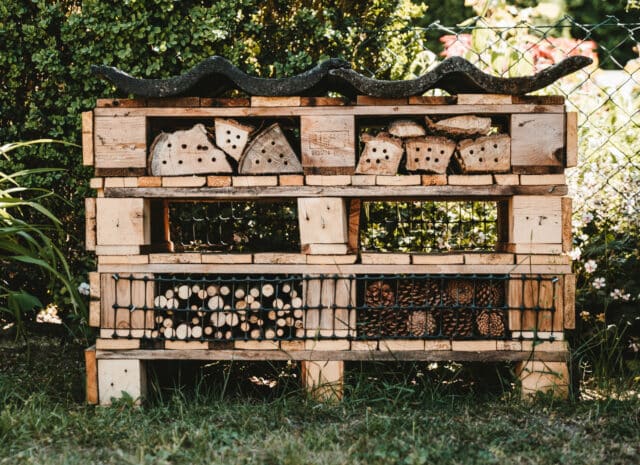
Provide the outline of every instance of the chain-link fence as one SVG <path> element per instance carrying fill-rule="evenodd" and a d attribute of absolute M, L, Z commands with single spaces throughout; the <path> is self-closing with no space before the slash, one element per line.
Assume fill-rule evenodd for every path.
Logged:
<path fill-rule="evenodd" d="M 424 45 L 424 51 L 407 64 L 407 78 L 417 77 L 446 57 L 463 56 L 485 72 L 506 77 L 529 75 L 573 55 L 585 55 L 594 58 L 593 65 L 565 78 L 537 93 L 562 95 L 566 97 L 568 110 L 579 112 L 580 159 L 578 168 L 567 173 L 577 215 L 599 215 L 603 217 L 625 217 L 627 221 L 639 221 L 640 205 L 640 62 L 637 45 L 640 41 L 640 23 L 622 23 L 614 17 L 608 17 L 598 24 L 580 24 L 568 16 L 556 23 L 546 25 L 523 23 L 507 25 L 493 25 L 480 18 L 463 26 L 452 27 L 434 23 L 425 28 L 413 28 L 401 31 Z M 381 76 L 389 73 L 387 67 L 374 70 L 363 70 L 373 76 Z M 389 67 L 394 66 L 394 51 L 386 48 L 384 52 L 389 55 Z"/>

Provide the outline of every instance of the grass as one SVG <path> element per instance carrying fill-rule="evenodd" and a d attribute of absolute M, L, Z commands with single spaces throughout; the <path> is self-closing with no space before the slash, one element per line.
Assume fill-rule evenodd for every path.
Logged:
<path fill-rule="evenodd" d="M 393 367 L 403 373 L 392 375 L 384 372 L 390 365 L 352 366 L 347 399 L 338 405 L 323 405 L 310 400 L 297 388 L 296 369 L 290 366 L 212 364 L 207 366 L 166 364 L 158 367 L 153 398 L 139 409 L 125 400 L 108 409 L 83 405 L 82 348 L 72 345 L 61 345 L 52 339 L 39 339 L 33 344 L 29 361 L 19 346 L 0 343 L 0 465 L 9 464 L 217 464 L 390 464 L 482 464 L 507 463 L 628 464 L 640 462 L 640 400 L 556 401 L 542 397 L 532 404 L 519 402 L 514 391 L 499 386 L 508 383 L 508 373 L 501 369 L 473 368 L 460 372 L 442 367 L 429 371 L 425 365 L 406 365 Z M 180 381 L 181 388 L 174 390 L 164 377 L 167 372 Z M 265 385 L 269 380 L 278 380 L 274 389 Z M 249 379 L 262 374 L 267 380 Z"/>

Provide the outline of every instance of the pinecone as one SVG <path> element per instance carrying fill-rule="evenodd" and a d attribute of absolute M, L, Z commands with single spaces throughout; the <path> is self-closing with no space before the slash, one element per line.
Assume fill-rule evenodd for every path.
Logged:
<path fill-rule="evenodd" d="M 448 298 L 454 305 L 463 306 L 471 305 L 473 303 L 474 293 L 474 281 L 467 279 L 451 279 L 446 281 L 446 291 Z"/>
<path fill-rule="evenodd" d="M 407 327 L 409 334 L 415 336 L 432 335 L 437 333 L 438 329 L 437 321 L 433 311 L 418 310 L 411 312 L 407 323 Z"/>
<path fill-rule="evenodd" d="M 499 308 L 503 306 L 505 300 L 504 283 L 503 281 L 481 280 L 476 281 L 476 301 L 475 299 L 476 306 L 482 308 L 491 306 L 493 308 Z"/>
<path fill-rule="evenodd" d="M 473 331 L 473 313 L 470 309 L 464 308 L 445 308 L 441 310 L 442 324 L 442 334 L 449 337 L 467 337 L 472 335 Z"/>
<path fill-rule="evenodd" d="M 499 311 L 483 310 L 478 315 L 476 318 L 476 324 L 479 335 L 486 337 L 500 337 L 505 335 L 505 325 L 503 316 L 503 312 Z"/>
<path fill-rule="evenodd" d="M 395 294 L 392 287 L 389 283 L 382 281 L 375 281 L 368 284 L 365 293 L 365 306 L 368 308 L 359 314 L 360 324 L 359 323 L 360 330 L 364 335 L 372 337 L 391 335 L 395 335 L 399 327 L 406 327 L 406 318 L 403 320 L 399 318 L 397 312 L 392 308 L 395 303 Z"/>

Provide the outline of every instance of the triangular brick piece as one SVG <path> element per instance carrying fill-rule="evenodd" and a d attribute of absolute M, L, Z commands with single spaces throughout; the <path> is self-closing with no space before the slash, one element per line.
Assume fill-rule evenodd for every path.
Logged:
<path fill-rule="evenodd" d="M 254 129 L 254 127 L 242 124 L 233 119 L 215 118 L 215 129 L 216 145 L 238 162 L 248 142 L 250 134 Z"/>
<path fill-rule="evenodd" d="M 295 173 L 302 173 L 302 167 L 296 155 L 278 124 L 276 122 L 261 132 L 251 141 L 240 159 L 238 170 L 239 174 Z"/>

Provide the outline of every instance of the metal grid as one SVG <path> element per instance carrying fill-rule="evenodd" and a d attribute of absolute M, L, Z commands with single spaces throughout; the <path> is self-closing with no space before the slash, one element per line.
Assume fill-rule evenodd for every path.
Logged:
<path fill-rule="evenodd" d="M 179 202 L 170 203 L 169 210 L 170 235 L 178 251 L 194 252 L 203 251 L 242 252 L 299 252 L 299 231 L 296 200 L 269 201 Z"/>
<path fill-rule="evenodd" d="M 113 313 L 102 329 L 113 329 L 112 337 L 135 337 L 147 340 L 222 341 L 362 340 L 403 339 L 407 340 L 446 339 L 490 340 L 510 338 L 513 328 L 520 330 L 530 328 L 551 333 L 563 331 L 561 325 L 556 326 L 557 278 L 537 275 L 510 276 L 506 275 L 368 275 L 346 276 L 328 275 L 306 276 L 207 276 L 193 277 L 178 275 L 167 276 L 117 275 L 113 276 Z"/>
<path fill-rule="evenodd" d="M 494 250 L 498 239 L 497 202 L 485 201 L 389 201 L 385 202 L 363 202 L 360 236 L 361 250 L 366 251 L 393 252 L 419 252 L 484 251 Z"/>

